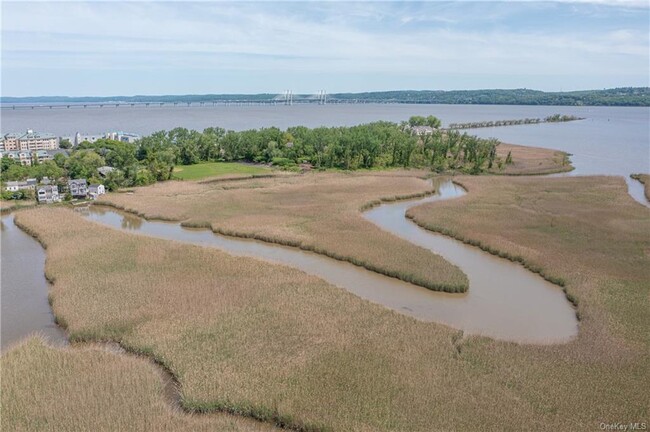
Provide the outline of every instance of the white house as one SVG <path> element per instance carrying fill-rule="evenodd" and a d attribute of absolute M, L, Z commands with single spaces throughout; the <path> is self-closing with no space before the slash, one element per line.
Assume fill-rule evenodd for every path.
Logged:
<path fill-rule="evenodd" d="M 15 191 L 29 189 L 34 189 L 34 185 L 30 184 L 26 181 L 9 181 L 5 183 L 5 190 L 14 192 Z"/>
<path fill-rule="evenodd" d="M 414 126 L 410 128 L 413 135 L 421 136 L 424 135 L 432 135 L 435 129 L 429 126 Z"/>
<path fill-rule="evenodd" d="M 60 202 L 61 200 L 60 196 L 58 192 L 58 189 L 56 185 L 44 185 L 38 187 L 36 192 L 37 198 L 39 203 L 47 203 Z"/>
<path fill-rule="evenodd" d="M 93 200 L 97 199 L 100 195 L 105 194 L 105 188 L 103 184 L 90 184 L 90 185 L 88 189 L 88 194 Z"/>

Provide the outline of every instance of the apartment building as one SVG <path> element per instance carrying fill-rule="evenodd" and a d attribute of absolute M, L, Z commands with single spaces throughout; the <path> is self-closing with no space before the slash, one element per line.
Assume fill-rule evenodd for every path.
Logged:
<path fill-rule="evenodd" d="M 35 132 L 31 129 L 26 131 L 26 133 L 10 133 L 3 135 L 2 144 L 0 151 L 29 151 L 48 150 L 59 149 L 59 141 L 57 137 L 51 133 Z"/>
<path fill-rule="evenodd" d="M 0 151 L 0 158 L 7 157 L 16 161 L 20 162 L 21 165 L 30 166 L 32 165 L 32 156 L 31 152 L 27 151 Z"/>

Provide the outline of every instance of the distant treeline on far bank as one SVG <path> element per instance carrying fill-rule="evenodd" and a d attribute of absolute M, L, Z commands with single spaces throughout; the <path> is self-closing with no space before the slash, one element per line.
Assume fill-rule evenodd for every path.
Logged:
<path fill-rule="evenodd" d="M 355 103 L 400 103 L 423 104 L 474 104 L 497 105 L 542 105 L 565 106 L 650 106 L 650 87 L 626 87 L 609 89 L 560 92 L 548 92 L 526 89 L 455 90 L 450 91 L 436 90 L 403 90 L 359 93 L 337 93 L 327 94 L 324 100 L 321 95 L 305 94 L 292 94 L 291 103 Z M 0 97 L 0 104 L 82 103 L 189 103 L 224 103 L 228 102 L 249 103 L 285 103 L 285 96 L 271 93 L 259 94 L 216 94 L 194 95 L 150 95 L 94 97 L 39 96 L 33 97 Z"/>

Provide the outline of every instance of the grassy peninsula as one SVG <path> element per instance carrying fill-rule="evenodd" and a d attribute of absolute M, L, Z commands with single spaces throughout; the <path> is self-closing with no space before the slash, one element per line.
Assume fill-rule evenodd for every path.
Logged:
<path fill-rule="evenodd" d="M 304 175 L 211 182 L 164 182 L 145 188 L 136 188 L 132 194 L 112 194 L 99 200 L 99 204 L 105 204 L 143 215 L 148 218 L 181 221 L 184 226 L 209 228 L 218 233 L 238 237 L 251 238 L 312 251 L 362 266 L 370 270 L 432 289 L 454 292 L 467 290 L 467 279 L 459 269 L 437 255 L 382 230 L 362 217 L 359 208 L 378 199 L 395 199 L 401 197 L 426 194 L 432 190 L 430 183 L 422 178 L 428 172 L 420 171 L 388 171 L 382 172 L 334 173 L 309 173 Z"/>

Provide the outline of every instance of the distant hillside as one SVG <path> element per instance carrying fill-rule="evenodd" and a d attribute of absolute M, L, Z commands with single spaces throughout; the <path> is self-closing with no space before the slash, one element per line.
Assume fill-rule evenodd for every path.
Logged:
<path fill-rule="evenodd" d="M 327 96 L 328 103 L 402 103 L 447 104 L 533 105 L 592 106 L 650 106 L 650 87 L 625 88 L 564 92 L 547 92 L 525 89 L 493 90 L 467 90 L 439 91 L 433 90 L 411 91 L 407 90 L 357 93 L 335 93 Z M 6 104 L 77 103 L 191 103 L 232 102 L 282 102 L 282 95 L 264 93 L 266 94 L 218 94 L 196 95 L 126 96 L 92 97 L 43 96 L 35 97 L 0 97 L 0 102 Z M 318 98 L 313 95 L 293 95 L 293 103 L 318 103 Z"/>
<path fill-rule="evenodd" d="M 333 94 L 333 98 L 341 100 L 360 99 L 367 101 L 403 103 L 467 104 L 529 105 L 596 106 L 650 106 L 650 87 L 642 87 L 640 88 L 626 88 L 565 92 L 545 92 L 527 89 L 497 90 L 438 91 L 399 91 L 377 92 L 350 94 Z"/>

